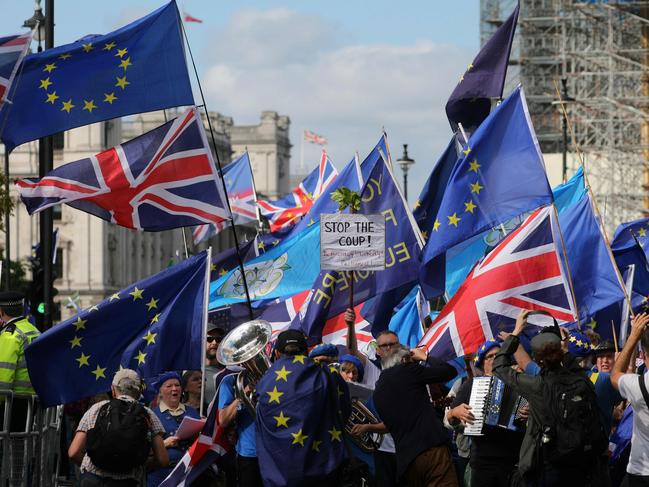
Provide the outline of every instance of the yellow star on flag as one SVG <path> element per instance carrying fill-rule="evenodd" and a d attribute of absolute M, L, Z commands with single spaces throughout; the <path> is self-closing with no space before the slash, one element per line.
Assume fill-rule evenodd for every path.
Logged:
<path fill-rule="evenodd" d="M 49 77 L 42 80 L 40 80 L 40 84 L 39 88 L 43 88 L 43 89 L 47 90 L 52 83 L 50 80 L 50 78 Z"/>
<path fill-rule="evenodd" d="M 84 106 L 82 110 L 88 110 L 90 114 L 91 112 L 92 114 L 92 110 L 97 108 L 98 107 L 94 104 L 94 100 L 89 100 L 91 101 L 84 100 Z"/>
<path fill-rule="evenodd" d="M 219 272 L 219 276 L 221 277 L 227 274 L 227 271 L 225 269 L 221 269 Z"/>
<path fill-rule="evenodd" d="M 60 98 L 56 93 L 55 90 L 54 92 L 47 94 L 47 98 L 46 102 L 53 104 L 54 104 L 57 99 Z"/>
<path fill-rule="evenodd" d="M 469 200 L 469 201 L 464 203 L 465 207 L 465 212 L 469 212 L 473 214 L 474 210 L 475 210 L 476 206 L 472 201 L 473 200 Z"/>
<path fill-rule="evenodd" d="M 438 231 L 439 227 L 440 227 L 441 223 L 438 219 L 436 219 L 433 226 L 433 231 Z"/>
<path fill-rule="evenodd" d="M 132 63 L 130 59 L 130 57 L 129 57 L 125 59 L 122 59 L 119 65 L 119 67 L 123 68 L 125 71 L 130 65 L 131 67 Z"/>
<path fill-rule="evenodd" d="M 295 355 L 293 359 L 293 363 L 295 363 L 299 362 L 304 365 L 304 361 L 306 357 L 305 355 Z"/>
<path fill-rule="evenodd" d="M 258 243 L 258 249 L 263 251 L 264 249 L 265 251 L 265 246 L 263 241 Z"/>
<path fill-rule="evenodd" d="M 120 57 L 121 58 L 125 55 L 126 55 L 128 51 L 127 48 L 123 48 L 125 49 L 118 49 L 116 56 Z"/>
<path fill-rule="evenodd" d="M 307 226 L 311 226 L 315 224 L 315 221 L 312 219 L 310 219 L 309 224 L 308 222 Z"/>
<path fill-rule="evenodd" d="M 61 109 L 61 111 L 65 111 L 69 114 L 72 108 L 76 107 L 75 106 L 72 102 L 72 99 L 70 99 L 66 102 L 63 102 L 63 106 Z"/>
<path fill-rule="evenodd" d="M 56 69 L 56 63 L 49 63 L 44 67 L 43 71 L 50 73 L 55 69 Z"/>
<path fill-rule="evenodd" d="M 142 299 L 142 294 L 144 290 L 142 289 L 138 289 L 138 287 L 136 286 L 133 291 L 128 294 L 132 296 L 133 296 L 133 300 L 135 301 L 139 299 Z"/>
<path fill-rule="evenodd" d="M 99 366 L 99 363 L 96 368 L 93 372 L 91 373 L 95 375 L 97 381 L 98 379 L 102 377 L 104 378 L 106 377 L 105 374 L 106 368 L 103 368 Z"/>
<path fill-rule="evenodd" d="M 137 360 L 138 364 L 144 364 L 145 362 L 146 353 L 139 351 L 139 352 L 136 357 L 133 358 L 136 360 Z"/>
<path fill-rule="evenodd" d="M 152 309 L 157 309 L 157 305 L 159 300 L 152 298 L 151 299 L 146 305 L 149 311 Z"/>
<path fill-rule="evenodd" d="M 594 329 L 597 325 L 597 324 L 596 320 L 592 317 L 590 321 L 587 325 L 588 326 L 592 329 Z"/>
<path fill-rule="evenodd" d="M 302 428 L 296 433 L 291 433 L 294 439 L 293 440 L 292 444 L 300 444 L 300 446 L 304 446 L 304 442 L 308 437 L 308 435 L 304 435 L 302 432 Z"/>
<path fill-rule="evenodd" d="M 477 173 L 479 168 L 482 166 L 478 163 L 477 159 L 475 159 L 469 163 L 470 167 L 469 171 L 471 171 Z"/>
<path fill-rule="evenodd" d="M 465 156 L 469 154 L 471 151 L 471 149 L 468 145 L 467 148 L 462 151 L 463 152 Z"/>
<path fill-rule="evenodd" d="M 71 345 L 71 349 L 72 349 L 78 346 L 81 347 L 81 340 L 84 338 L 82 337 L 74 336 L 72 340 L 68 341 Z"/>
<path fill-rule="evenodd" d="M 480 194 L 481 189 L 485 188 L 484 187 L 480 185 L 479 181 L 475 181 L 477 182 L 470 184 L 472 194 L 473 193 Z"/>
<path fill-rule="evenodd" d="M 285 426 L 283 427 L 288 427 L 288 422 L 291 418 L 287 416 L 284 416 L 284 415 L 283 411 L 280 411 L 280 415 L 278 416 L 273 416 L 273 417 L 276 421 L 277 422 L 276 427 Z"/>
<path fill-rule="evenodd" d="M 156 313 L 158 314 L 155 314 L 151 321 L 151 324 L 156 323 L 158 322 L 160 315 L 160 313 Z"/>
<path fill-rule="evenodd" d="M 94 305 L 89 308 L 88 307 L 88 312 L 97 311 L 99 310 L 99 307 L 96 305 Z"/>
<path fill-rule="evenodd" d="M 211 264 L 210 265 L 210 272 L 213 272 L 217 270 L 217 265 L 213 263 Z"/>
<path fill-rule="evenodd" d="M 269 395 L 269 404 L 275 402 L 278 404 L 280 403 L 280 398 L 284 393 L 277 390 L 277 389 L 276 385 L 273 390 L 274 391 L 268 391 L 265 393 Z"/>
<path fill-rule="evenodd" d="M 288 382 L 287 377 L 288 379 L 288 374 L 292 373 L 292 371 L 287 370 L 285 366 L 284 366 L 279 370 L 274 371 L 277 376 L 275 381 L 279 381 L 281 379 L 285 381 L 286 382 Z"/>
<path fill-rule="evenodd" d="M 131 83 L 127 81 L 126 76 L 122 76 L 124 77 L 116 77 L 117 82 L 116 82 L 115 86 L 122 88 L 124 90 L 126 86 L 130 84 Z"/>
<path fill-rule="evenodd" d="M 583 343 L 581 340 L 577 340 L 576 343 L 577 346 L 580 347 L 584 344 Z"/>
<path fill-rule="evenodd" d="M 68 53 L 64 53 L 58 57 L 59 59 L 64 60 L 68 59 L 72 57 L 72 54 Z"/>
<path fill-rule="evenodd" d="M 90 365 L 88 361 L 91 355 L 85 355 L 82 351 L 81 354 L 77 359 L 75 359 L 79 364 L 79 368 L 80 368 L 85 365 L 86 366 Z"/>
<path fill-rule="evenodd" d="M 421 232 L 423 238 L 426 240 L 428 239 L 428 232 L 424 230 L 424 231 Z"/>
<path fill-rule="evenodd" d="M 88 44 L 83 44 L 82 47 L 83 49 L 86 53 L 91 51 L 94 47 L 93 47 L 92 43 L 86 43 Z"/>
<path fill-rule="evenodd" d="M 331 440 L 334 441 L 341 441 L 341 438 L 342 432 L 339 430 L 334 426 L 333 427 L 331 430 L 328 430 L 331 436 Z"/>
<path fill-rule="evenodd" d="M 157 335 L 157 333 L 152 333 L 150 329 L 145 336 L 143 338 L 147 343 L 147 345 L 150 345 L 155 343 L 155 339 Z"/>
<path fill-rule="evenodd" d="M 570 342 L 574 342 L 576 341 L 576 337 L 574 336 L 570 336 L 569 339 Z"/>
<path fill-rule="evenodd" d="M 638 232 L 638 235 L 641 237 L 645 237 L 647 234 L 647 230 L 645 228 L 641 228 Z"/>
<path fill-rule="evenodd" d="M 80 316 L 78 316 L 76 321 L 73 324 L 73 325 L 77 331 L 81 329 L 85 329 L 85 325 L 87 322 L 87 320 L 83 320 Z"/>
<path fill-rule="evenodd" d="M 421 205 L 421 201 L 418 199 L 417 199 L 413 207 L 413 209 L 418 209 Z"/>
<path fill-rule="evenodd" d="M 110 41 L 112 42 L 108 43 L 107 42 L 104 46 L 103 50 L 105 50 L 109 51 L 116 46 L 115 42 Z"/>
<path fill-rule="evenodd" d="M 118 293 L 113 293 L 115 294 L 111 295 L 110 299 L 111 303 L 113 300 L 117 300 L 121 299 Z"/>
<path fill-rule="evenodd" d="M 104 93 L 105 97 L 103 101 L 108 103 L 112 104 L 117 98 L 113 92 L 110 93 Z"/>
<path fill-rule="evenodd" d="M 467 70 L 468 71 L 470 71 L 474 66 L 472 63 L 468 65 Z"/>
<path fill-rule="evenodd" d="M 447 217 L 449 220 L 448 224 L 449 226 L 452 225 L 456 227 L 457 229 L 457 225 L 461 218 L 457 217 L 457 213 L 454 213 L 454 214 Z"/>
<path fill-rule="evenodd" d="M 319 447 L 322 442 L 321 440 L 314 440 L 311 447 L 313 451 L 320 452 L 320 451 Z"/>

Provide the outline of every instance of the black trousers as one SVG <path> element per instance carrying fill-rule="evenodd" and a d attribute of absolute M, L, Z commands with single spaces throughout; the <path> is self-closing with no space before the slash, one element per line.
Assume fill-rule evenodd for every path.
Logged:
<path fill-rule="evenodd" d="M 396 454 L 376 450 L 373 455 L 375 467 L 375 473 L 376 487 L 396 487 L 399 485 L 397 477 Z"/>
<path fill-rule="evenodd" d="M 139 482 L 135 479 L 129 479 L 119 480 L 106 477 L 100 477 L 94 474 L 87 472 L 81 474 L 80 487 L 137 487 Z"/>
<path fill-rule="evenodd" d="M 244 457 L 237 454 L 237 483 L 238 487 L 263 487 L 258 461 L 257 457 Z"/>
<path fill-rule="evenodd" d="M 627 473 L 620 487 L 649 487 L 649 476 L 641 476 Z"/>
<path fill-rule="evenodd" d="M 489 459 L 483 459 L 471 465 L 471 487 L 501 487 L 510 485 L 515 466 L 515 462 L 511 459 L 491 458 Z"/>

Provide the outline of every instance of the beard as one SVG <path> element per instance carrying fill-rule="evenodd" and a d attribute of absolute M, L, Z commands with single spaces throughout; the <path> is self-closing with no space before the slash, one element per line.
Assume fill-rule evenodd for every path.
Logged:
<path fill-rule="evenodd" d="M 211 349 L 207 349 L 206 352 L 206 358 L 211 361 L 216 359 L 216 350 Z"/>

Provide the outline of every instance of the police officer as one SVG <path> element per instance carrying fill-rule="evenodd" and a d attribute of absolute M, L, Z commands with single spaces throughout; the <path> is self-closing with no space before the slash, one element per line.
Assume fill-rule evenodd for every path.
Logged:
<path fill-rule="evenodd" d="M 25 349 L 40 333 L 28 320 L 23 314 L 24 308 L 24 296 L 20 293 L 12 291 L 0 292 L 0 390 L 10 391 L 17 395 L 31 395 L 35 393 L 31 384 L 25 359 Z M 10 431 L 24 431 L 29 399 L 20 397 L 13 400 Z M 4 398 L 0 398 L 4 410 Z"/>

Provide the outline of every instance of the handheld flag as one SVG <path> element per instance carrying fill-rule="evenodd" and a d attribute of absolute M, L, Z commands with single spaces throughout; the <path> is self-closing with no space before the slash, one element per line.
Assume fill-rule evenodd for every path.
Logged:
<path fill-rule="evenodd" d="M 159 231 L 207 222 L 218 224 L 230 219 L 222 186 L 217 173 L 201 120 L 196 108 L 191 108 L 183 115 L 128 142 L 106 150 L 94 156 L 60 166 L 41 179 L 26 179 L 15 182 L 30 215 L 61 202 L 71 206 L 122 226 L 150 231 Z"/>
<path fill-rule="evenodd" d="M 507 20 L 502 24 L 485 44 L 460 79 L 460 81 L 451 95 L 446 105 L 446 113 L 453 130 L 460 122 L 468 131 L 480 125 L 489 114 L 491 106 L 491 98 L 498 98 L 502 96 L 509 59 L 520 8 L 518 1 L 516 7 Z"/>
<path fill-rule="evenodd" d="M 33 31 L 18 35 L 13 35 L 0 38 L 0 107 L 1 109 L 10 92 L 14 79 L 23 59 L 29 48 L 32 39 Z"/>
<path fill-rule="evenodd" d="M 176 5 L 173 1 L 148 15 L 111 33 L 100 36 L 88 36 L 76 42 L 27 56 L 24 60 L 20 81 L 12 95 L 12 105 L 5 105 L 0 115 L 0 120 L 6 120 L 2 140 L 10 151 L 22 143 L 69 129 L 131 114 L 148 112 L 176 106 L 190 105 L 194 103 L 183 46 L 180 19 Z"/>
<path fill-rule="evenodd" d="M 205 302 L 205 289 L 209 268 L 207 251 L 177 264 L 115 293 L 97 305 L 91 307 L 45 332 L 25 350 L 30 377 L 41 402 L 46 406 L 68 403 L 109 390 L 113 374 L 121 367 L 135 369 L 145 379 L 154 377 L 165 370 L 201 369 Z"/>
<path fill-rule="evenodd" d="M 488 117 L 473 134 L 451 174 L 441 202 L 438 213 L 423 253 L 420 280 L 424 294 L 430 300 L 444 292 L 444 267 L 439 264 L 447 250 L 461 242 L 519 215 L 552 202 L 552 194 L 545 172 L 543 160 L 529 116 L 522 88 L 519 87 L 499 106 Z"/>

